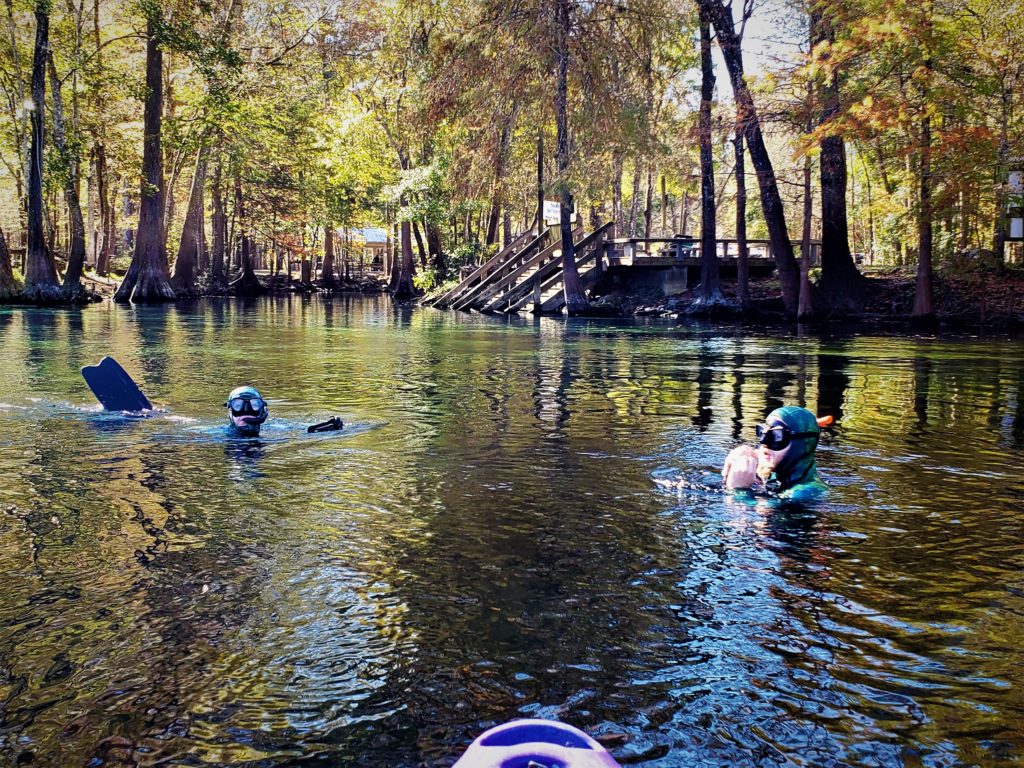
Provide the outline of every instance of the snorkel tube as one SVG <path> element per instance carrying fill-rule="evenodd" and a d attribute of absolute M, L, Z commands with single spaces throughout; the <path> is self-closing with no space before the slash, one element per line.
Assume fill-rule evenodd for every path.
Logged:
<path fill-rule="evenodd" d="M 230 428 L 237 433 L 246 436 L 259 436 L 260 427 L 268 417 L 268 408 L 266 402 L 255 388 L 251 386 L 242 386 L 231 391 L 225 404 L 228 409 L 228 420 Z"/>

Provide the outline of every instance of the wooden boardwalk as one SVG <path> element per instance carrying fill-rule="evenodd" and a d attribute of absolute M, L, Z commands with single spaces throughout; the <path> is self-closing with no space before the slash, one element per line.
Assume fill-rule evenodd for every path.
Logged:
<path fill-rule="evenodd" d="M 426 303 L 436 307 L 468 311 L 513 313 L 521 311 L 532 304 L 531 311 L 536 314 L 560 313 L 564 307 L 561 242 L 554 231 L 546 230 L 538 235 L 532 232 L 524 233 L 493 257 L 474 269 L 455 287 Z M 608 223 L 587 234 L 577 228 L 573 233 L 576 262 L 584 289 L 590 288 L 606 270 L 657 269 L 699 267 L 701 263 L 699 239 L 686 235 L 670 238 L 614 238 L 614 224 Z M 775 267 L 768 240 L 748 240 L 750 267 L 768 272 Z M 715 249 L 721 249 L 720 266 L 735 266 L 735 239 L 718 239 Z"/>

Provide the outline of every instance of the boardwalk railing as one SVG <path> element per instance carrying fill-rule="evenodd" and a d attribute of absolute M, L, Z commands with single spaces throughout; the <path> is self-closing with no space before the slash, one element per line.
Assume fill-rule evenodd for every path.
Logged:
<path fill-rule="evenodd" d="M 673 237 L 649 237 L 618 238 L 609 241 L 609 263 L 625 266 L 632 265 L 655 265 L 654 260 L 670 260 L 685 261 L 701 258 L 701 244 L 698 236 L 680 235 Z M 747 239 L 748 257 L 754 262 L 774 262 L 770 240 L 761 239 Z M 738 240 L 734 238 L 717 238 L 716 243 L 716 251 L 720 249 L 720 260 L 728 263 L 738 258 Z M 812 262 L 817 263 L 820 252 L 820 241 L 811 241 Z M 800 243 L 794 242 L 795 256 L 799 259 Z"/>

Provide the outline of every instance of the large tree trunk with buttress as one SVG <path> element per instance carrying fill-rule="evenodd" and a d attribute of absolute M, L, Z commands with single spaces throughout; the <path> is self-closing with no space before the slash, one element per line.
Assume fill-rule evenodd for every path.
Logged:
<path fill-rule="evenodd" d="M 216 289 L 223 289 L 226 285 L 225 257 L 227 238 L 227 218 L 224 207 L 222 180 L 222 163 L 218 157 L 211 186 L 212 202 L 212 212 L 211 223 L 213 236 L 210 272 L 210 287 Z"/>
<path fill-rule="evenodd" d="M 236 174 L 234 180 L 234 194 L 236 225 L 238 231 L 241 274 L 230 285 L 236 294 L 246 296 L 258 296 L 266 292 L 265 288 L 260 282 L 253 269 L 251 257 L 251 243 L 248 235 L 246 215 L 240 175 Z"/>
<path fill-rule="evenodd" d="M 113 297 L 115 301 L 149 302 L 173 300 L 175 294 L 170 284 L 164 236 L 164 191 L 161 145 L 162 85 L 162 55 L 158 33 L 159 21 L 151 16 L 147 22 L 146 69 L 146 94 L 144 112 L 143 178 L 134 253 L 130 269 Z"/>
<path fill-rule="evenodd" d="M 194 293 L 196 289 L 196 269 L 203 260 L 206 249 L 204 218 L 204 195 L 207 161 L 207 150 L 204 146 L 198 153 L 189 200 L 171 280 L 172 287 L 178 292 L 184 294 Z"/>
<path fill-rule="evenodd" d="M 401 261 L 399 273 L 393 295 L 396 300 L 407 301 L 416 297 L 416 290 L 412 280 L 415 268 L 412 245 L 412 231 L 411 222 L 406 219 L 401 222 Z"/>
<path fill-rule="evenodd" d="M 47 54 L 49 47 L 49 17 L 44 8 L 44 3 L 38 0 L 35 12 L 36 32 L 31 84 L 33 110 L 30 116 L 31 130 L 28 179 L 28 235 L 25 276 L 22 294 L 24 298 L 38 302 L 54 302 L 63 299 L 54 262 L 45 237 L 42 181 L 43 177 L 45 105 L 45 75 Z"/>
<path fill-rule="evenodd" d="M 847 172 L 844 139 L 833 130 L 824 134 L 820 144 L 821 221 L 821 278 L 818 286 L 821 297 L 831 308 L 854 313 L 862 309 L 866 292 L 866 282 L 856 267 L 849 247 L 847 207 Z M 832 67 L 826 65 L 823 80 L 819 89 L 822 107 L 821 125 L 827 128 L 840 112 L 839 76 Z M 812 44 L 816 46 L 829 46 L 836 40 L 827 5 L 819 2 L 810 13 Z"/>
<path fill-rule="evenodd" d="M 569 57 L 570 0 L 557 0 L 556 90 L 557 162 L 561 190 L 560 227 L 562 243 L 562 275 L 566 312 L 570 315 L 585 314 L 590 308 L 576 264 L 571 220 L 572 198 L 568 184 L 569 160 L 568 110 L 567 97 L 568 85 L 567 81 Z"/>
<path fill-rule="evenodd" d="M 320 278 L 323 285 L 330 287 L 334 287 L 337 283 L 335 272 L 334 228 L 332 223 L 328 222 L 325 226 L 324 235 L 324 256 Z"/>
<path fill-rule="evenodd" d="M 753 98 L 745 80 L 740 40 L 735 31 L 731 10 L 718 0 L 698 0 L 699 5 L 704 8 L 717 34 L 720 48 L 725 61 L 744 134 L 758 181 L 763 213 L 782 290 L 782 296 L 787 312 L 796 315 L 799 297 L 799 269 L 794 257 L 785 219 L 783 206 L 771 160 L 766 148 Z"/>

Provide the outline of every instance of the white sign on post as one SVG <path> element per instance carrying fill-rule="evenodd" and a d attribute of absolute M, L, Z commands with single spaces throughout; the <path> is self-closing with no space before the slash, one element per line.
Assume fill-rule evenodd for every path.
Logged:
<path fill-rule="evenodd" d="M 559 201 L 551 201 L 545 200 L 543 210 L 545 224 L 552 226 L 560 224 L 561 218 L 561 205 Z M 577 220 L 577 215 L 575 211 L 570 212 L 570 222 L 575 224 Z"/>
<path fill-rule="evenodd" d="M 559 201 L 555 201 L 545 200 L 543 206 L 543 216 L 546 224 L 556 224 L 560 222 L 560 213 L 561 207 Z"/>
<path fill-rule="evenodd" d="M 1010 239 L 1019 240 L 1024 240 L 1024 218 L 1010 218 L 1009 237 Z"/>
<path fill-rule="evenodd" d="M 1008 175 L 1008 185 L 1009 189 L 1012 194 L 1020 194 L 1024 193 L 1024 171 L 1016 170 L 1018 171 L 1011 171 Z"/>

